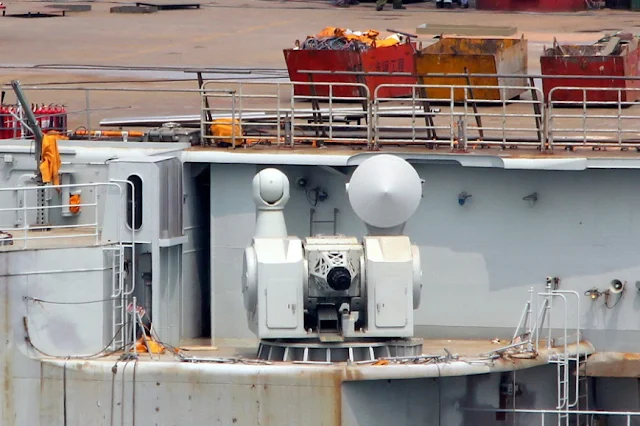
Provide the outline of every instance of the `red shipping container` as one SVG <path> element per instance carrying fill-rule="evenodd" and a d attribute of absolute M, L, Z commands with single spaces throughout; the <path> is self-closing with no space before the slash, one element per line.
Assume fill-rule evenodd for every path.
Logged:
<path fill-rule="evenodd" d="M 476 9 L 481 10 L 506 11 L 537 12 L 574 12 L 588 10 L 584 0 L 476 0 Z"/>
<path fill-rule="evenodd" d="M 638 77 L 638 62 L 640 58 L 638 39 L 634 37 L 631 42 L 621 46 L 620 54 L 612 55 L 596 55 L 604 46 L 583 46 L 563 45 L 562 48 L 568 55 L 557 54 L 554 49 L 547 49 L 540 58 L 542 75 L 583 76 L 602 76 L 602 78 L 586 79 L 575 79 L 567 78 L 561 79 L 543 78 L 543 89 L 545 100 L 549 100 L 549 95 L 552 89 L 558 87 L 636 89 L 634 90 L 623 90 L 620 94 L 621 102 L 634 102 L 640 98 L 640 80 L 607 79 L 608 76 L 625 77 Z M 586 101 L 591 102 L 618 102 L 618 90 L 592 90 L 586 92 Z M 582 102 L 585 96 L 582 90 L 554 90 L 552 101 L 569 101 Z"/>
<path fill-rule="evenodd" d="M 414 72 L 414 55 L 417 44 L 410 42 L 387 47 L 373 48 L 361 52 L 353 50 L 303 50 L 285 49 L 284 54 L 291 82 L 309 82 L 309 75 L 300 73 L 301 70 L 325 71 L 395 72 Z M 312 74 L 313 82 L 338 83 L 363 83 L 369 88 L 371 97 L 374 97 L 375 89 L 381 84 L 416 84 L 416 78 L 405 76 L 363 76 L 339 74 Z M 357 86 L 333 86 L 332 96 L 349 98 L 363 96 Z M 385 88 L 380 90 L 379 97 L 386 98 L 411 96 L 412 92 L 411 88 Z M 311 96 L 311 87 L 307 85 L 296 85 L 294 91 L 295 96 Z M 329 96 L 329 86 L 321 85 L 315 87 L 317 96 Z"/>

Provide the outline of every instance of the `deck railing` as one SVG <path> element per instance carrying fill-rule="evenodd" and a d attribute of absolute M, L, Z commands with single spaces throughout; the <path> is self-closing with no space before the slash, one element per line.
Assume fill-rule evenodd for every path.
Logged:
<path fill-rule="evenodd" d="M 101 209 L 106 207 L 99 197 L 107 191 L 115 189 L 118 198 L 124 207 L 122 186 L 114 182 L 99 183 L 71 184 L 38 186 L 33 185 L 5 188 L 0 188 L 0 198 L 5 206 L 9 198 L 13 198 L 13 206 L 0 208 L 0 231 L 4 235 L 0 242 L 0 249 L 7 246 L 24 249 L 53 245 L 62 245 L 61 240 L 68 240 L 71 247 L 81 241 L 86 245 L 99 245 L 102 230 Z M 71 192 L 79 194 L 79 202 L 52 201 L 55 192 Z M 122 217 L 121 209 L 110 209 L 110 214 L 115 215 L 117 223 L 121 223 Z M 52 212 L 67 217 L 56 220 L 54 225 L 49 219 Z M 118 227 L 116 240 L 120 243 L 120 227 Z"/>
<path fill-rule="evenodd" d="M 596 425 L 595 419 L 606 418 L 620 419 L 622 421 L 615 423 L 631 426 L 633 418 L 634 425 L 640 418 L 640 412 L 620 411 L 575 410 L 531 409 L 515 409 L 481 408 L 462 408 L 461 411 L 472 413 L 500 413 L 513 416 L 518 419 L 536 417 L 540 420 L 539 424 L 542 426 L 547 426 L 553 423 L 558 424 L 570 424 L 570 419 L 576 419 L 579 417 L 587 420 L 580 425 Z"/>
<path fill-rule="evenodd" d="M 571 149 L 578 146 L 598 148 L 599 147 L 640 148 L 640 101 L 635 100 L 640 97 L 640 88 L 627 88 L 601 87 L 595 88 L 573 87 L 554 87 L 549 93 L 548 111 L 549 145 L 554 146 L 562 146 Z"/>
<path fill-rule="evenodd" d="M 478 86 L 408 85 L 382 84 L 376 88 L 373 104 L 373 131 L 375 138 L 371 143 L 376 147 L 386 144 L 448 144 L 452 150 L 466 150 L 476 146 L 498 146 L 505 148 L 513 145 L 543 148 L 542 140 L 544 116 L 543 96 L 540 89 L 523 86 Z M 412 95 L 409 100 L 377 96 L 379 93 L 390 88 L 401 89 L 410 89 Z M 387 112 L 389 106 L 398 103 L 411 103 L 404 113 Z M 532 93 L 531 99 L 509 99 L 511 93 Z"/>
<path fill-rule="evenodd" d="M 233 83 L 205 82 L 203 86 L 201 115 L 201 129 L 203 141 L 213 144 L 227 144 L 235 148 L 243 144 L 266 143 L 275 145 L 292 147 L 297 144 L 324 139 L 339 143 L 356 143 L 362 139 L 371 140 L 371 125 L 370 93 L 367 85 L 356 83 L 316 83 L 311 85 L 304 83 L 283 83 L 243 82 Z M 214 130 L 218 125 L 229 131 L 225 133 Z M 361 108 L 345 107 L 345 104 L 359 104 Z M 306 91 L 300 89 L 311 87 Z"/>
<path fill-rule="evenodd" d="M 593 77 L 545 76 L 528 76 L 528 86 L 464 84 L 471 77 L 483 77 L 477 74 L 460 76 L 460 84 L 417 85 L 380 84 L 373 91 L 364 83 L 233 81 L 205 81 L 200 89 L 120 87 L 22 87 L 32 101 L 68 105 L 69 129 L 97 130 L 99 121 L 95 116 L 134 115 L 138 118 L 123 119 L 117 127 L 130 129 L 150 127 L 172 121 L 201 131 L 201 142 L 205 145 L 239 146 L 268 145 L 290 148 L 302 144 L 316 145 L 345 144 L 377 149 L 386 145 L 408 145 L 464 151 L 495 147 L 502 149 L 527 148 L 545 151 L 580 147 L 630 149 L 640 150 L 640 119 L 639 91 L 630 84 L 615 84 L 621 87 L 588 87 Z M 553 79 L 556 86 L 548 90 L 541 90 L 545 79 Z M 499 76 L 504 81 L 524 80 L 522 75 Z M 606 77 L 607 81 L 634 80 L 639 78 Z M 400 92 L 406 97 L 392 97 Z M 559 88 L 558 81 L 568 83 Z"/>

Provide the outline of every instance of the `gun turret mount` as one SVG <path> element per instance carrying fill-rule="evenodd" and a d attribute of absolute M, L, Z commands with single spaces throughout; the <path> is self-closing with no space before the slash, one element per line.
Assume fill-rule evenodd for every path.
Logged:
<path fill-rule="evenodd" d="M 273 349 L 278 347 L 275 359 L 291 360 L 292 354 L 334 348 L 334 354 L 347 353 L 352 360 L 355 348 L 369 345 L 368 354 L 394 355 L 400 346 L 403 354 L 413 354 L 422 348 L 413 338 L 413 310 L 419 308 L 421 288 L 420 250 L 402 232 L 405 224 L 418 208 L 422 194 L 422 182 L 414 168 L 403 159 L 389 155 L 377 155 L 364 161 L 354 172 L 347 189 L 350 202 L 355 212 L 367 225 L 370 234 L 361 239 L 348 236 L 319 236 L 302 239 L 287 235 L 283 211 L 289 196 L 289 181 L 283 173 L 273 168 L 262 170 L 253 179 L 253 196 L 257 211 L 256 231 L 252 244 L 245 250 L 244 261 L 243 294 L 250 329 L 261 339 L 260 357 L 273 359 Z M 308 349 L 302 352 L 296 349 L 301 345 Z"/>

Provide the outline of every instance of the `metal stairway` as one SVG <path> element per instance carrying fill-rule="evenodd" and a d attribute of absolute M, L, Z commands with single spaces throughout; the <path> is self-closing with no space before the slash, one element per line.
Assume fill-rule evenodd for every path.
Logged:
<path fill-rule="evenodd" d="M 557 346 L 558 352 L 549 357 L 549 363 L 556 364 L 557 386 L 557 403 L 556 408 L 557 412 L 558 426 L 581 425 L 579 415 L 573 412 L 587 409 L 583 405 L 587 403 L 587 377 L 580 374 L 580 368 L 584 365 L 585 359 L 581 354 L 579 345 L 581 340 L 580 323 L 580 296 L 576 291 L 559 290 L 559 278 L 548 277 L 545 292 L 537 294 L 544 299 L 540 313 L 533 330 L 535 336 L 536 350 L 541 345 L 540 338 L 546 322 L 546 342 L 547 350 Z M 551 317 L 552 306 L 557 305 L 554 301 L 560 301 L 564 309 L 562 326 L 558 328 L 560 332 L 558 337 L 553 339 Z M 576 296 L 575 308 L 570 310 L 569 296 Z M 575 318 L 576 323 L 574 327 L 569 328 L 568 322 L 570 317 Z M 576 345 L 573 354 L 569 349 L 569 340 Z M 561 340 L 561 345 L 555 345 L 556 340 Z M 569 333 L 570 329 L 575 331 L 575 336 Z"/>
<path fill-rule="evenodd" d="M 125 247 L 122 243 L 106 247 L 105 246 L 104 251 L 111 254 L 112 282 L 111 290 L 112 306 L 112 330 L 114 337 L 111 349 L 118 350 L 124 347 L 128 335 L 126 328 L 126 294 L 125 290 L 124 255 Z"/>
<path fill-rule="evenodd" d="M 571 358 L 565 353 L 557 354 L 557 357 L 549 361 L 556 364 L 557 368 L 557 404 L 556 408 L 558 411 L 558 426 L 569 426 L 570 414 L 570 409 L 571 405 L 570 401 L 571 391 L 570 376 Z"/>
<path fill-rule="evenodd" d="M 580 374 L 580 370 L 584 371 L 584 366 L 586 362 L 586 358 L 579 355 L 572 356 L 565 353 L 557 355 L 559 356 L 550 362 L 556 363 L 557 367 L 557 387 L 558 397 L 557 401 L 558 421 L 558 426 L 579 426 L 588 425 L 588 418 L 572 412 L 577 411 L 588 411 L 588 377 L 584 374 Z M 572 376 L 575 376 L 572 386 Z M 572 370 L 574 370 L 575 374 L 571 374 Z"/>
<path fill-rule="evenodd" d="M 589 379 L 586 373 L 586 357 L 581 357 L 576 369 L 577 373 L 576 379 L 577 383 L 577 403 L 576 410 L 581 411 L 589 411 Z M 576 417 L 576 426 L 590 425 L 590 420 L 588 415 L 582 415 L 578 414 Z M 580 374 L 581 371 L 585 374 Z"/>

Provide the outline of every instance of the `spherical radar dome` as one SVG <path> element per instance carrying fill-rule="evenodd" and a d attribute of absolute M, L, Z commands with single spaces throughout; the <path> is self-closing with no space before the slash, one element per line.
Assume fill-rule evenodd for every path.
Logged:
<path fill-rule="evenodd" d="M 279 170 L 272 168 L 267 168 L 256 174 L 253 180 L 253 189 L 255 201 L 259 203 L 264 203 L 268 205 L 273 205 L 278 203 L 282 204 L 287 202 L 289 197 L 289 181 L 285 174 Z"/>
<path fill-rule="evenodd" d="M 406 222 L 416 212 L 422 196 L 422 181 L 414 168 L 406 161 L 393 155 L 379 154 L 366 160 L 356 168 L 349 183 L 348 190 L 349 201 L 355 213 L 367 224 L 379 228 L 390 228 L 398 226 Z"/>

